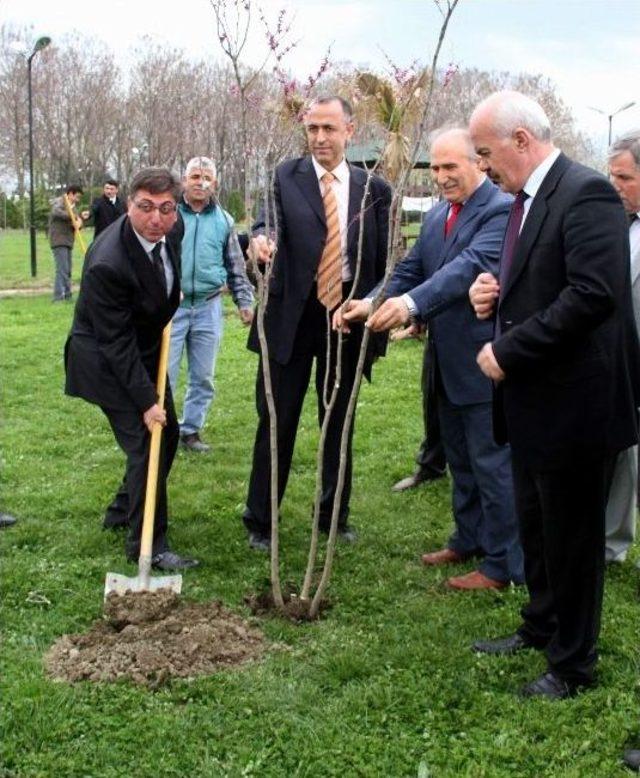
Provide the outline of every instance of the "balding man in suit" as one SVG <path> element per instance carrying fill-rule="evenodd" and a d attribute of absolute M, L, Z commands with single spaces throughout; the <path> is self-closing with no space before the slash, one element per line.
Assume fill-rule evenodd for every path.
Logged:
<path fill-rule="evenodd" d="M 479 272 L 496 270 L 512 198 L 499 190 L 480 168 L 467 129 L 448 129 L 435 133 L 430 147 L 431 173 L 445 199 L 427 214 L 417 243 L 396 267 L 385 292 L 385 301 L 371 314 L 371 299 L 350 301 L 349 309 L 334 316 L 336 327 L 349 327 L 351 322 L 367 318 L 367 326 L 377 333 L 408 322 L 411 317 L 429 323 L 429 354 L 433 364 L 436 402 L 445 452 L 453 480 L 452 503 L 454 530 L 445 547 L 422 555 L 422 562 L 428 566 L 455 565 L 476 556 L 481 558 L 476 570 L 448 578 L 448 587 L 462 591 L 505 588 L 510 582 L 523 583 L 523 563 L 515 516 L 509 447 L 495 443 L 492 433 L 491 383 L 476 364 L 477 349 L 492 337 L 492 323 L 475 319 L 468 303 L 468 287 Z"/>
<path fill-rule="evenodd" d="M 481 273 L 469 291 L 478 318 L 496 317 L 494 339 L 480 350 L 477 363 L 494 384 L 494 434 L 511 445 L 516 505 L 524 554 L 529 601 L 522 610 L 522 624 L 514 634 L 498 640 L 477 641 L 475 651 L 492 654 L 507 654 L 531 647 L 546 652 L 547 671 L 523 688 L 523 696 L 561 700 L 594 683 L 604 579 L 604 519 L 610 469 L 617 454 L 637 442 L 637 408 L 640 395 L 640 351 L 633 321 L 629 272 L 628 222 L 616 191 L 603 176 L 567 158 L 552 144 L 550 123 L 540 104 L 522 94 L 508 91 L 491 94 L 471 115 L 470 132 L 485 169 L 502 189 L 516 195 L 502 247 L 499 277 Z"/>

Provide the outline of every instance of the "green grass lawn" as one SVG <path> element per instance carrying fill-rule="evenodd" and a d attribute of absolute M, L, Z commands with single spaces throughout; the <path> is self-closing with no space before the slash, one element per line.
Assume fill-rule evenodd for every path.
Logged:
<path fill-rule="evenodd" d="M 40 289 L 53 286 L 55 271 L 53 256 L 45 232 L 37 232 L 36 243 L 36 253 L 37 273 L 35 278 L 31 276 L 29 231 L 17 230 L 0 230 L 0 289 Z M 80 281 L 83 254 L 77 240 L 74 248 L 72 264 L 72 280 L 75 284 Z M 88 246 L 93 236 L 93 228 L 83 230 L 83 238 Z"/>
<path fill-rule="evenodd" d="M 269 639 L 289 648 L 272 651 L 258 664 L 149 691 L 126 683 L 65 685 L 43 676 L 42 653 L 63 633 L 85 630 L 100 614 L 106 570 L 136 574 L 124 560 L 121 536 L 101 530 L 102 512 L 117 485 L 124 461 L 99 410 L 63 395 L 62 349 L 72 314 L 71 306 L 53 306 L 45 295 L 0 300 L 1 506 L 19 516 L 19 524 L 0 533 L 2 564 L 2 726 L 0 776 L 142 776 L 341 776 L 531 776 L 603 777 L 626 774 L 618 762 L 623 747 L 640 737 L 638 683 L 638 571 L 631 561 L 608 570 L 601 643 L 600 685 L 589 693 L 564 703 L 522 702 L 514 692 L 543 669 L 543 658 L 531 652 L 504 659 L 475 656 L 468 647 L 476 637 L 506 634 L 517 625 L 522 590 L 461 594 L 444 589 L 445 570 L 424 570 L 419 553 L 445 544 L 450 528 L 449 483 L 441 481 L 408 494 L 391 494 L 391 483 L 410 472 L 421 435 L 419 380 L 422 347 L 413 341 L 394 344 L 361 395 L 354 447 L 355 474 L 352 521 L 361 534 L 359 544 L 339 547 L 330 594 L 333 607 L 320 622 L 298 626 L 271 617 L 259 621 Z M 244 595 L 262 588 L 268 575 L 268 558 L 248 549 L 240 518 L 245 496 L 256 420 L 253 402 L 256 357 L 245 350 L 246 333 L 230 310 L 218 368 L 217 395 L 203 436 L 215 446 L 211 456 L 179 455 L 170 479 L 171 539 L 176 550 L 197 555 L 204 565 L 184 575 L 183 596 L 195 600 L 218 598 L 245 616 Z M 315 412 L 310 401 L 304 411 L 281 527 L 283 580 L 300 582 L 305 563 L 309 512 L 314 480 Z"/>
<path fill-rule="evenodd" d="M 407 224 L 403 225 L 402 230 L 403 234 L 407 237 L 410 243 L 415 240 L 418 236 L 420 232 L 421 226 L 421 222 L 412 222 Z"/>
<path fill-rule="evenodd" d="M 52 287 L 55 273 L 55 268 L 52 254 L 45 232 L 38 232 L 36 246 L 37 274 L 35 278 L 31 277 L 29 232 L 21 230 L 0 230 L 0 289 L 38 289 Z M 83 255 L 77 239 L 73 251 L 72 274 L 72 283 L 79 283 L 82 270 Z M 403 227 L 403 232 L 408 238 L 411 245 L 420 232 L 420 223 L 411 223 Z M 85 243 L 89 245 L 93 236 L 93 228 L 86 228 L 82 233 Z M 242 224 L 238 226 L 239 232 L 247 228 Z"/>

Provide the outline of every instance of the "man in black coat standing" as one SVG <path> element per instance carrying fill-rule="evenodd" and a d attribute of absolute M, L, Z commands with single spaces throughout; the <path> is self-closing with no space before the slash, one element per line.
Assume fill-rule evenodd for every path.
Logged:
<path fill-rule="evenodd" d="M 328 378 L 327 397 L 332 393 L 338 336 L 330 330 L 330 314 L 345 298 L 355 281 L 360 223 L 364 222 L 361 264 L 354 294 L 357 298 L 376 285 L 383 276 L 386 262 L 390 187 L 376 175 L 371 178 L 365 202 L 366 172 L 345 162 L 345 148 L 354 131 L 351 106 L 341 98 L 331 96 L 314 100 L 303 118 L 311 155 L 283 162 L 276 170 L 274 188 L 276 221 L 275 256 L 264 320 L 269 353 L 270 371 L 277 416 L 278 454 L 278 505 L 286 488 L 301 410 L 315 359 L 319 422 L 323 421 L 325 374 Z M 259 420 L 244 520 L 251 547 L 267 551 L 270 541 L 270 469 L 269 416 L 260 364 L 256 389 Z M 328 532 L 338 477 L 340 437 L 354 379 L 363 329 L 360 324 L 343 340 L 341 381 L 325 444 L 319 527 Z M 347 523 L 351 485 L 351 427 L 349 439 L 344 488 L 340 505 L 338 531 L 342 541 L 351 542 L 357 537 Z M 252 240 L 252 248 L 261 262 L 270 261 L 273 245 L 264 233 Z M 364 372 L 369 376 L 373 358 L 384 351 L 384 337 L 373 337 Z M 248 347 L 259 352 L 255 318 Z M 254 227 L 254 234 L 266 232 L 266 219 L 262 215 Z"/>
<path fill-rule="evenodd" d="M 119 184 L 117 180 L 113 179 L 107 179 L 104 184 L 102 195 L 94 199 L 91 205 L 90 214 L 94 224 L 94 239 L 107 227 L 125 213 L 126 209 L 124 201 L 119 197 L 118 192 Z"/>
<path fill-rule="evenodd" d="M 180 192 L 180 182 L 164 168 L 148 168 L 139 172 L 132 180 L 127 214 L 106 229 L 92 245 L 86 255 L 80 292 L 71 331 L 65 349 L 66 393 L 98 405 L 108 418 L 116 439 L 127 458 L 125 477 L 105 516 L 104 527 L 129 526 L 125 549 L 129 561 L 137 561 L 139 555 L 151 432 L 157 422 L 164 426 L 158 476 L 152 566 L 164 570 L 178 570 L 197 565 L 197 561 L 180 557 L 169 549 L 167 535 L 168 516 L 166 482 L 177 447 L 179 432 L 170 386 L 167 381 L 164 411 L 158 404 L 156 382 L 162 332 L 180 303 L 179 249 L 164 238 L 176 222 L 176 201 Z"/>
<path fill-rule="evenodd" d="M 494 381 L 494 427 L 497 440 L 511 443 L 516 504 L 523 548 L 529 601 L 522 610 L 522 624 L 513 636 L 474 644 L 477 652 L 506 655 L 527 647 L 545 651 L 548 671 L 524 687 L 522 695 L 561 699 L 594 682 L 604 580 L 604 522 L 609 476 L 615 454 L 637 442 L 637 412 L 640 396 L 640 357 L 631 304 L 628 227 L 622 203 L 610 183 L 602 175 L 570 160 L 553 146 L 548 118 L 539 104 L 518 92 L 499 92 L 484 100 L 472 114 L 469 132 L 486 171 L 504 190 L 516 196 L 505 235 L 498 279 L 489 274 L 480 274 L 470 289 L 470 299 L 480 319 L 496 314 L 495 340 L 482 348 L 477 358 L 482 371 Z"/>

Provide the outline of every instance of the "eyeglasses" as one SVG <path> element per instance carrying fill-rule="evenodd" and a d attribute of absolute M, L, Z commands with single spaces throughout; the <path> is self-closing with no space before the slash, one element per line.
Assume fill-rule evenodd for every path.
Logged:
<path fill-rule="evenodd" d="M 157 209 L 161 215 L 168 215 L 176 211 L 176 203 L 167 201 L 157 205 L 147 200 L 143 200 L 141 201 L 133 201 L 134 205 L 141 211 L 146 214 L 150 214 Z"/>

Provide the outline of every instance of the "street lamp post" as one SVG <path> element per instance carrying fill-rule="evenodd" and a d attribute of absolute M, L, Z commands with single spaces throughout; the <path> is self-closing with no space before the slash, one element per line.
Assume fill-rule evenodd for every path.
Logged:
<path fill-rule="evenodd" d="M 36 54 L 50 44 L 51 38 L 44 36 L 37 39 L 32 52 L 27 59 L 28 81 L 28 118 L 29 140 L 29 176 L 30 182 L 29 186 L 30 196 L 30 250 L 31 276 L 35 278 L 37 271 L 36 246 L 35 210 L 34 193 L 33 152 L 33 108 L 32 85 L 32 62 Z"/>
<path fill-rule="evenodd" d="M 610 146 L 612 141 L 612 121 L 615 116 L 630 108 L 636 104 L 634 100 L 622 106 L 616 110 L 609 114 L 602 110 L 593 106 L 589 106 L 590 109 L 595 111 L 607 117 L 608 123 L 608 146 Z"/>

